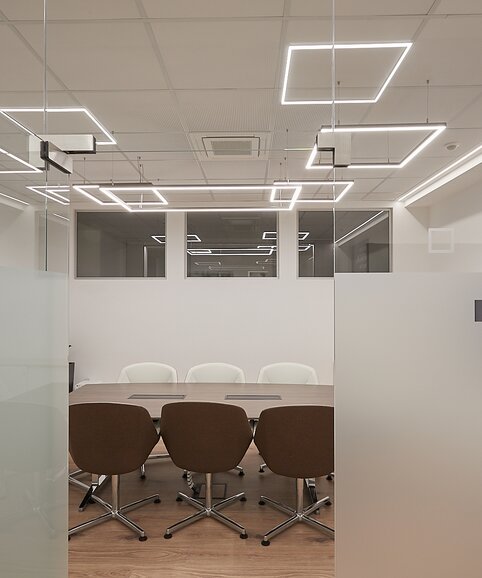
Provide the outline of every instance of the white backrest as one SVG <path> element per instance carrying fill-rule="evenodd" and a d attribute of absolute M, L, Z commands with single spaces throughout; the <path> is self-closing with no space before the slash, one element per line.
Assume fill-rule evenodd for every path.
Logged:
<path fill-rule="evenodd" d="M 316 371 L 310 366 L 292 362 L 282 362 L 264 366 L 260 371 L 258 378 L 258 383 L 299 384 L 306 384 L 315 385 L 319 383 Z"/>
<path fill-rule="evenodd" d="M 236 366 L 224 363 L 207 363 L 191 367 L 186 376 L 185 382 L 190 383 L 245 383 L 245 376 L 243 370 Z"/>
<path fill-rule="evenodd" d="M 168 365 L 154 362 L 144 362 L 142 363 L 138 363 L 127 366 L 122 369 L 118 379 L 119 383 L 177 383 L 177 374 L 176 369 Z"/>

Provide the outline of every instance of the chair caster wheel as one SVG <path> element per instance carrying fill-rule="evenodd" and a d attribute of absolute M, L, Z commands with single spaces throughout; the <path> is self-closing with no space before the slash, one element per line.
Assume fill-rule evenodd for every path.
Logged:
<path fill-rule="evenodd" d="M 147 540 L 147 536 L 140 536 L 139 538 L 139 542 L 140 541 L 142 542 Z"/>
<path fill-rule="evenodd" d="M 176 500 L 177 502 L 181 502 L 182 500 L 182 498 L 178 496 L 177 495 Z"/>
<path fill-rule="evenodd" d="M 146 478 L 146 476 L 140 476 L 141 480 L 145 480 Z"/>
<path fill-rule="evenodd" d="M 170 539 L 172 538 L 172 534 L 168 533 L 170 534 L 167 533 L 165 535 L 164 533 L 164 538 L 166 539 Z"/>
<path fill-rule="evenodd" d="M 261 505 L 265 505 L 265 501 L 263 500 L 259 500 L 258 504 Z"/>
<path fill-rule="evenodd" d="M 184 472 L 182 475 L 183 480 L 184 479 L 187 479 L 187 472 Z"/>
<path fill-rule="evenodd" d="M 242 496 L 240 499 L 240 501 L 244 502 L 248 500 L 247 499 L 246 496 Z"/>
<path fill-rule="evenodd" d="M 240 476 L 244 476 L 245 474 L 244 470 L 240 470 L 238 474 Z"/>
<path fill-rule="evenodd" d="M 265 546 L 269 546 L 270 545 L 270 541 L 268 540 L 262 540 L 261 543 L 261 545 Z"/>
<path fill-rule="evenodd" d="M 248 534 L 246 533 L 241 533 L 240 536 L 241 539 L 246 539 L 248 538 Z"/>
<path fill-rule="evenodd" d="M 260 467 L 259 469 L 259 473 L 264 473 L 264 468 Z"/>
<path fill-rule="evenodd" d="M 333 480 L 333 476 L 332 475 L 328 475 L 327 477 L 326 475 L 326 480 L 331 481 Z"/>
<path fill-rule="evenodd" d="M 160 498 L 156 498 L 154 501 L 154 503 L 160 503 L 161 502 Z"/>
<path fill-rule="evenodd" d="M 325 506 L 331 506 L 332 504 L 333 503 L 329 500 L 325 502 Z"/>

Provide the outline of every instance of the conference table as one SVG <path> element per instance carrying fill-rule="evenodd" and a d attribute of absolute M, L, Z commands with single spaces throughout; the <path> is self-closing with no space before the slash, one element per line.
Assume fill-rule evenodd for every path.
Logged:
<path fill-rule="evenodd" d="M 246 411 L 249 420 L 257 420 L 262 410 L 271 407 L 291 405 L 315 405 L 334 406 L 333 386 L 329 385 L 233 383 L 98 383 L 85 385 L 73 391 L 69 396 L 69 404 L 96 402 L 108 402 L 132 404 L 144 407 L 149 413 L 153 419 L 158 419 L 164 404 L 180 401 L 193 401 L 220 402 L 240 406 Z"/>
<path fill-rule="evenodd" d="M 242 383 L 91 383 L 76 389 L 69 394 L 69 405 L 80 403 L 107 402 L 131 404 L 144 407 L 153 419 L 159 419 L 163 406 L 167 403 L 188 401 L 220 402 L 240 406 L 245 410 L 249 421 L 256 421 L 264 409 L 280 406 L 295 405 L 313 405 L 334 406 L 333 385 L 278 384 Z M 316 492 L 314 480 L 307 480 L 308 489 L 313 500 L 316 501 Z M 84 488 L 88 487 L 71 477 L 71 481 Z M 87 496 L 80 505 L 84 508 L 88 501 Z M 96 486 L 100 486 L 101 481 L 97 481 Z"/>

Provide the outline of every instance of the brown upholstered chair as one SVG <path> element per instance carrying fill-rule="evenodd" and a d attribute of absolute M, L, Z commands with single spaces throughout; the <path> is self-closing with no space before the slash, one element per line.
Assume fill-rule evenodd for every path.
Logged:
<path fill-rule="evenodd" d="M 267 465 L 274 473 L 296 479 L 296 508 L 294 509 L 264 496 L 260 497 L 260 505 L 267 504 L 284 513 L 289 514 L 289 518 L 265 534 L 261 543 L 265 546 L 269 545 L 271 539 L 297 522 L 304 522 L 333 536 L 334 530 L 309 516 L 322 505 L 331 505 L 330 498 L 326 497 L 303 509 L 303 490 L 305 478 L 315 478 L 331 473 L 334 468 L 334 415 L 333 408 L 320 406 L 284 406 L 267 409 L 261 412 L 255 435 L 255 443 Z"/>
<path fill-rule="evenodd" d="M 120 507 L 120 475 L 136 470 L 144 463 L 159 439 L 159 435 L 147 410 L 139 406 L 111 403 L 84 403 L 70 406 L 69 443 L 70 454 L 77 466 L 86 472 L 110 475 L 112 486 L 112 505 L 92 493 L 91 498 L 106 509 L 107 513 L 69 529 L 69 536 L 110 519 L 116 519 L 138 534 L 140 542 L 147 539 L 144 530 L 127 517 L 124 513 L 150 502 L 160 503 L 159 494 L 153 495 Z"/>
<path fill-rule="evenodd" d="M 161 434 L 174 465 L 189 471 L 206 474 L 206 494 L 205 503 L 179 492 L 177 499 L 183 500 L 200 511 L 167 528 L 164 538 L 171 538 L 174 532 L 205 517 L 211 517 L 240 533 L 240 538 L 248 538 L 245 528 L 218 511 L 238 500 L 245 501 L 244 491 L 215 504 L 212 503 L 212 474 L 227 471 L 237 466 L 245 454 L 252 440 L 252 432 L 245 412 L 241 407 L 220 403 L 196 402 L 180 402 L 164 405 L 161 414 Z"/>

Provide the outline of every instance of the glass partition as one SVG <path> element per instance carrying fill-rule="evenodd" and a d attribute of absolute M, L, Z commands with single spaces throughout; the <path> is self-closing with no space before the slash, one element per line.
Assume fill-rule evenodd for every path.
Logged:
<path fill-rule="evenodd" d="M 277 217 L 275 212 L 214 212 L 210 213 L 187 213 L 187 235 L 186 239 L 187 249 L 187 277 L 277 277 L 277 256 L 278 236 Z"/>
<path fill-rule="evenodd" d="M 166 244 L 165 213 L 137 214 L 114 212 L 76 212 L 77 236 L 76 248 L 77 264 L 77 277 L 165 277 L 165 250 Z"/>
<path fill-rule="evenodd" d="M 468 16 L 458 3 L 442 2 L 418 8 L 427 20 L 395 16 L 386 2 L 370 15 L 354 7 L 350 14 L 336 19 L 337 43 L 366 42 L 378 43 L 363 55 L 362 48 L 348 70 L 349 51 L 337 50 L 335 80 L 341 79 L 344 100 L 384 91 L 380 98 L 364 104 L 337 103 L 331 132 L 348 136 L 351 166 L 336 167 L 337 179 L 352 178 L 355 184 L 341 201 L 334 203 L 335 281 L 336 539 L 336 578 L 451 578 L 457 575 L 472 578 L 482 576 L 482 559 L 478 542 L 482 529 L 480 440 L 482 436 L 481 418 L 482 328 L 475 315 L 482 293 L 480 172 L 475 163 L 468 165 L 472 149 L 482 144 L 482 130 L 469 93 L 462 86 L 478 67 L 472 54 L 480 54 L 482 15 L 479 10 Z M 369 220 L 355 228 L 344 225 L 343 216 L 361 208 Z M 406 49 L 401 65 L 381 63 L 389 54 L 398 59 Z M 383 45 L 413 39 L 412 47 Z M 382 78 L 395 69 L 384 86 Z M 410 8 L 398 3 L 405 16 Z M 479 74 L 476 81 L 478 93 L 482 82 Z M 378 274 L 369 275 L 373 263 Z M 390 231 L 391 245 L 385 242 Z"/>
<path fill-rule="evenodd" d="M 6 3 L 2 8 L 0 69 L 2 73 L 2 86 L 0 90 L 0 226 L 0 535 L 0 575 L 10 578 L 65 578 L 67 574 L 67 450 L 68 340 L 67 333 L 68 203 L 59 203 L 47 197 L 50 186 L 68 183 L 68 178 L 54 170 L 47 172 L 38 154 L 40 139 L 36 133 L 48 134 L 48 119 L 44 111 L 48 102 L 48 84 L 52 77 L 48 71 L 46 59 L 46 23 L 44 19 L 46 4 L 43 0 L 34 0 L 25 5 Z M 37 124 L 34 128 L 29 121 L 17 122 L 14 113 L 3 113 L 4 109 L 22 107 L 36 108 Z M 29 26 L 23 28 L 21 20 L 26 15 L 33 20 Z"/>

